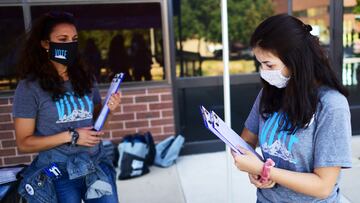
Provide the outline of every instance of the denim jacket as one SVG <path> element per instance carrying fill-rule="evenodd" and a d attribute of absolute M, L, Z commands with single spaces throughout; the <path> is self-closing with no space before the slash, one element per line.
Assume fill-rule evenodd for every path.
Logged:
<path fill-rule="evenodd" d="M 98 149 L 94 152 L 90 153 L 85 150 L 80 150 L 76 147 L 64 145 L 45 151 L 41 152 L 26 170 L 21 175 L 23 179 L 20 184 L 18 191 L 28 202 L 37 202 L 42 203 L 57 202 L 56 193 L 53 181 L 58 176 L 49 176 L 45 170 L 52 166 L 55 163 L 60 173 L 68 173 L 70 179 L 85 177 L 86 187 L 87 185 L 86 199 L 99 198 L 104 195 L 112 195 L 112 190 L 111 185 L 107 175 L 104 173 L 99 164 L 102 162 L 113 168 L 111 160 L 107 157 L 102 143 L 100 143 Z M 58 174 L 55 170 L 54 174 Z"/>

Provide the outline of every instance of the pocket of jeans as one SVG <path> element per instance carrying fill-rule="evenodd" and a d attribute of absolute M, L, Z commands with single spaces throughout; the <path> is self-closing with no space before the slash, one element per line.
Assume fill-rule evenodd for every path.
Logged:
<path fill-rule="evenodd" d="M 39 170 L 39 171 L 31 176 L 24 178 L 21 182 L 18 190 L 20 195 L 27 199 L 29 201 L 35 201 L 43 203 L 53 202 L 57 202 L 55 190 L 52 180 L 41 171 L 43 170 Z"/>

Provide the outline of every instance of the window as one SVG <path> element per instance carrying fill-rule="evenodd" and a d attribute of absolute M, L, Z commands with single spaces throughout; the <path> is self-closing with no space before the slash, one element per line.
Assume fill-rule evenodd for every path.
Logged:
<path fill-rule="evenodd" d="M 21 42 L 24 36 L 25 27 L 24 24 L 24 20 L 22 11 L 22 7 L 14 6 L 10 7 L 0 7 L 0 31 L 1 35 L 0 40 L 0 90 L 4 90 L 14 88 L 16 84 L 16 76 L 15 78 L 16 70 L 16 66 L 17 60 L 21 46 Z"/>
<path fill-rule="evenodd" d="M 359 95 L 360 79 L 360 67 L 359 69 L 360 63 L 360 5 L 354 1 L 349 1 L 345 0 L 344 3 L 343 29 L 343 49 L 344 47 L 342 74 L 342 81 L 344 85 L 348 87 L 352 95 Z M 356 103 L 359 103 L 360 101 L 359 99 L 356 99 Z"/>
<path fill-rule="evenodd" d="M 221 34 L 221 18 L 220 1 L 216 0 L 208 0 L 205 5 L 202 1 L 190 0 L 182 0 L 180 1 L 174 1 L 174 22 L 176 41 L 176 67 L 178 77 L 209 76 L 215 76 L 223 74 Z M 229 61 L 230 74 L 237 74 L 250 73 L 258 71 L 256 67 L 256 60 L 249 45 L 249 41 L 252 33 L 256 27 L 261 21 L 270 16 L 281 13 L 287 13 L 288 9 L 287 0 L 228 0 L 228 19 L 230 62 Z"/>
<path fill-rule="evenodd" d="M 330 42 L 330 30 L 329 5 L 329 0 L 312 1 L 308 0 L 293 0 L 293 15 L 298 18 L 306 24 L 312 25 L 312 29 L 311 33 L 319 38 L 320 42 L 325 49 L 328 50 Z"/>
<path fill-rule="evenodd" d="M 159 3 L 123 3 L 119 4 L 101 4 L 38 6 L 31 6 L 31 13 L 32 19 L 52 10 L 61 10 L 73 13 L 76 19 L 78 25 L 79 41 L 79 46 L 82 53 L 87 62 L 91 65 L 97 78 L 100 83 L 104 83 L 109 82 L 114 74 L 118 72 L 126 72 L 125 81 L 146 81 L 151 80 L 160 81 L 165 79 L 165 69 L 164 65 L 161 8 Z"/>

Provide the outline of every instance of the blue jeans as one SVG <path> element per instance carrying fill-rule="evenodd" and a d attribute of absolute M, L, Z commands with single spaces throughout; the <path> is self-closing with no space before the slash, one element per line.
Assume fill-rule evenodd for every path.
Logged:
<path fill-rule="evenodd" d="M 60 203 L 81 203 L 81 199 L 83 199 L 85 203 L 118 203 L 118 199 L 116 186 L 115 182 L 116 178 L 112 171 L 108 166 L 104 164 L 100 164 L 101 167 L 106 174 L 108 174 L 112 187 L 113 191 L 113 195 L 105 195 L 100 198 L 95 199 L 85 200 L 85 195 L 87 190 L 84 177 L 71 180 L 65 172 L 61 178 L 54 180 L 54 184 L 58 201 Z"/>

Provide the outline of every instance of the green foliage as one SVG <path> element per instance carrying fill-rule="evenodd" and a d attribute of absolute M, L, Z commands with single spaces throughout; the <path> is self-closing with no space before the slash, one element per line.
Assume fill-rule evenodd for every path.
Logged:
<path fill-rule="evenodd" d="M 203 38 L 208 41 L 219 42 L 221 41 L 221 9 L 220 0 L 181 0 L 182 33 L 182 40 L 192 38 Z M 251 34 L 259 23 L 264 19 L 274 13 L 272 2 L 271 0 L 228 0 L 228 12 L 229 34 L 229 38 L 230 42 L 240 42 L 247 45 Z M 174 20 L 176 34 L 178 35 L 176 17 Z"/>
<path fill-rule="evenodd" d="M 353 13 L 356 14 L 360 14 L 360 0 L 356 0 L 356 5 L 353 9 Z"/>

